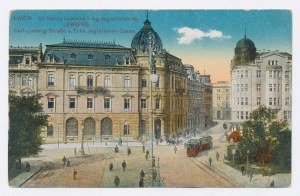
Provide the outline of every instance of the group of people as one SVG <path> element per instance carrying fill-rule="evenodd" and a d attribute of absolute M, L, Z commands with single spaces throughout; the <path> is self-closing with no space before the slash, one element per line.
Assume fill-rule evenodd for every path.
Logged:
<path fill-rule="evenodd" d="M 120 181 L 120 180 L 119 176 L 116 175 L 114 179 L 114 181 L 115 187 L 119 187 Z M 125 160 L 124 160 L 121 165 L 123 170 L 124 173 L 126 170 L 127 164 Z M 109 165 L 109 171 L 113 172 L 111 171 L 113 171 L 113 166 L 114 168 L 112 161 Z"/>
<path fill-rule="evenodd" d="M 64 156 L 62 159 L 63 163 L 63 166 L 68 165 L 66 166 L 70 166 L 70 159 L 68 159 Z"/>

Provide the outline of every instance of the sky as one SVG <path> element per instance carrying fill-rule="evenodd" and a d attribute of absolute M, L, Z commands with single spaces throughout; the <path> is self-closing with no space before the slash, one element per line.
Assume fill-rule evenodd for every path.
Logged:
<path fill-rule="evenodd" d="M 238 41 L 243 38 L 246 30 L 247 37 L 255 43 L 257 50 L 277 50 L 292 53 L 292 13 L 287 10 L 148 10 L 148 17 L 154 30 L 158 33 L 166 50 L 181 59 L 184 64 L 191 64 L 202 74 L 210 74 L 213 83 L 220 81 L 230 81 L 230 62 L 234 54 L 234 49 Z M 72 10 L 20 10 L 11 12 L 9 38 L 9 44 L 13 46 L 37 46 L 42 42 L 44 50 L 46 44 L 52 44 L 61 43 L 63 39 L 93 41 L 102 41 L 113 42 L 127 47 L 131 47 L 131 41 L 136 33 L 141 29 L 147 16 L 147 10 Z M 71 25 L 79 21 L 79 26 L 73 26 Z"/>

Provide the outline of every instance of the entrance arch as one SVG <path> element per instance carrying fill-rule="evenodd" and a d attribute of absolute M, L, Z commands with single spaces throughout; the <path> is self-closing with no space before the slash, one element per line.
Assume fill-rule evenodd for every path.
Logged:
<path fill-rule="evenodd" d="M 88 118 L 84 120 L 84 135 L 87 136 L 95 136 L 95 120 L 92 118 Z"/>
<path fill-rule="evenodd" d="M 107 117 L 101 120 L 101 136 L 104 135 L 112 135 L 112 120 L 109 118 Z"/>
<path fill-rule="evenodd" d="M 78 136 L 78 122 L 76 118 L 72 117 L 68 119 L 67 118 L 66 125 L 66 134 L 67 138 L 69 136 Z"/>
<path fill-rule="evenodd" d="M 154 124 L 155 128 L 154 127 L 155 130 L 155 138 L 158 139 L 161 137 L 161 120 L 160 119 L 156 119 L 155 122 L 155 126 Z"/>

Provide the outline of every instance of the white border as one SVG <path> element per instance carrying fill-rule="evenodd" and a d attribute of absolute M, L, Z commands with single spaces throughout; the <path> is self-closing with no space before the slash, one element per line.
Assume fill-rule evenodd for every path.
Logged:
<path fill-rule="evenodd" d="M 283 195 L 287 194 L 292 195 L 300 195 L 300 191 L 299 187 L 300 183 L 300 160 L 300 150 L 299 141 L 300 137 L 298 128 L 300 128 L 299 113 L 300 91 L 296 91 L 296 87 L 300 79 L 297 75 L 300 73 L 299 69 L 300 41 L 299 43 L 300 31 L 300 20 L 300 7 L 296 0 L 197 0 L 154 0 L 150 1 L 132 0 L 87 0 L 83 1 L 77 0 L 8 0 L 1 3 L 0 12 L 0 19 L 1 23 L 0 34 L 0 58 L 1 66 L 0 89 L 1 93 L 0 100 L 1 115 L 0 122 L 0 140 L 1 153 L 0 164 L 1 171 L 0 180 L 0 185 L 1 195 L 20 195 L 25 196 L 62 194 L 75 196 L 85 194 L 91 194 L 102 195 L 106 194 L 117 195 L 166 195 L 170 194 L 174 195 L 191 195 L 199 194 L 207 196 L 214 195 L 252 195 Z M 292 10 L 293 20 L 293 88 L 293 146 L 292 185 L 290 188 L 280 189 L 256 189 L 238 188 L 234 189 L 212 188 L 206 188 L 200 189 L 198 188 L 190 189 L 185 188 L 161 189 L 73 189 L 69 188 L 61 189 L 54 188 L 50 189 L 21 189 L 17 188 L 13 189 L 8 187 L 7 160 L 7 144 L 8 138 L 7 134 L 8 126 L 8 101 L 7 97 L 8 87 L 8 68 L 9 24 L 9 12 L 16 9 L 287 9 Z"/>

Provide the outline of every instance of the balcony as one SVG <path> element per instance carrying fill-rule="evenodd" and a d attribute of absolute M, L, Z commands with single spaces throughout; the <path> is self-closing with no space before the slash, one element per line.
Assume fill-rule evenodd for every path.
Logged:
<path fill-rule="evenodd" d="M 82 95 L 87 94 L 104 95 L 110 92 L 109 91 L 107 88 L 96 86 L 97 87 L 93 86 L 76 86 L 75 89 L 76 90 L 78 94 Z"/>

